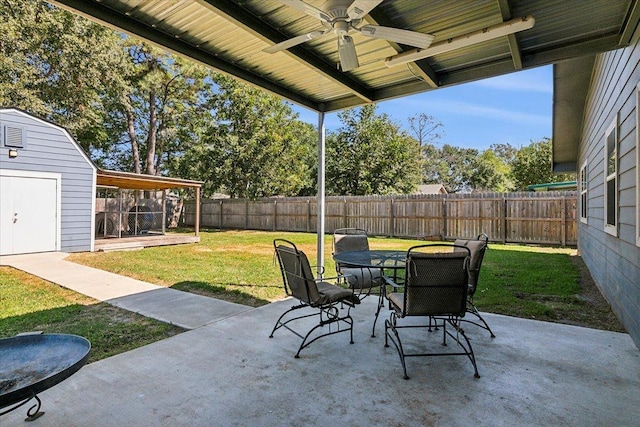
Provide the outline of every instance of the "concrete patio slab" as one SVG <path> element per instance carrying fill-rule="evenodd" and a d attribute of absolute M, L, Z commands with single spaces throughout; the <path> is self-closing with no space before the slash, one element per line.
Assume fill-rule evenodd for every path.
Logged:
<path fill-rule="evenodd" d="M 300 360 L 293 358 L 300 340 L 287 330 L 279 330 L 273 339 L 267 338 L 276 319 L 293 302 L 286 300 L 236 314 L 191 331 L 85 366 L 75 375 L 41 394 L 45 415 L 34 423 L 24 424 L 24 411 L 18 410 L 0 418 L 2 427 L 24 426 L 314 426 L 332 425 L 365 426 L 491 426 L 552 425 L 575 426 L 637 426 L 640 403 L 640 353 L 628 335 L 489 314 L 485 316 L 498 337 L 491 339 L 485 331 L 470 325 L 466 328 L 476 353 L 481 379 L 474 379 L 471 364 L 466 357 L 409 358 L 408 362 L 409 380 L 404 380 L 398 355 L 393 347 L 385 348 L 382 322 L 378 323 L 377 338 L 369 337 L 375 305 L 370 297 L 352 311 L 355 320 L 354 345 L 349 345 L 347 333 L 323 338 L 302 351 Z M 412 330 L 408 332 L 422 345 L 439 346 L 440 334 Z"/>
<path fill-rule="evenodd" d="M 52 252 L 0 257 L 0 265 L 8 265 L 88 296 L 134 312 L 188 329 L 193 329 L 250 309 L 249 307 L 172 289 L 160 286 L 101 270 L 63 260 L 69 254 L 60 252 Z"/>

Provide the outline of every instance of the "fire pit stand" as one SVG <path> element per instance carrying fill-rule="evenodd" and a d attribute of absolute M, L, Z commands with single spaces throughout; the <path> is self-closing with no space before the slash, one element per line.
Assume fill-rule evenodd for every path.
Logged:
<path fill-rule="evenodd" d="M 0 417 L 21 407 L 33 399 L 37 402 L 28 409 L 26 421 L 35 420 L 45 413 L 40 411 L 41 401 L 37 394 L 61 382 L 79 370 L 87 361 L 91 346 L 88 340 L 77 335 L 57 334 L 38 334 L 25 334 L 0 340 L 0 411 Z"/>

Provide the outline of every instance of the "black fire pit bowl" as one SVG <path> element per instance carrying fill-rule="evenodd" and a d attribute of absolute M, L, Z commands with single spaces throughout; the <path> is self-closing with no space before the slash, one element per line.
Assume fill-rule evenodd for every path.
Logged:
<path fill-rule="evenodd" d="M 81 336 L 64 334 L 26 334 L 0 340 L 0 409 L 17 404 L 15 407 L 0 413 L 3 415 L 23 405 L 33 398 L 37 400 L 37 404 L 28 411 L 28 419 L 34 419 L 44 413 L 38 411 L 40 407 L 40 401 L 37 394 L 61 382 L 79 370 L 86 362 L 89 356 L 91 345 L 89 341 Z"/>

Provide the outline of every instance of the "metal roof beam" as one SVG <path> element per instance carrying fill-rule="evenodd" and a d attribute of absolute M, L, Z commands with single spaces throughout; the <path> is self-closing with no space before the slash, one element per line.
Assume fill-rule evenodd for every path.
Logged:
<path fill-rule="evenodd" d="M 523 66 L 526 68 L 535 66 L 552 64 L 565 59 L 573 58 L 596 54 L 619 48 L 619 34 L 610 34 L 612 35 L 598 37 L 593 39 L 588 39 L 568 45 L 555 48 L 546 49 L 540 52 L 523 52 Z"/>
<path fill-rule="evenodd" d="M 234 2 L 227 0 L 197 0 L 202 4 L 206 6 L 220 16 L 267 42 L 279 43 L 289 38 L 264 22 Z M 363 100 L 369 102 L 373 101 L 373 95 L 372 91 L 356 81 L 352 79 L 345 73 L 331 66 L 301 46 L 295 46 L 284 51 L 302 63 L 312 68 L 334 82 L 339 84 Z"/>
<path fill-rule="evenodd" d="M 399 97 L 405 96 L 437 89 L 433 87 L 428 83 L 421 80 L 415 80 L 402 84 L 376 90 L 375 95 L 375 102 L 380 102 Z M 330 112 L 363 105 L 354 97 L 345 97 L 323 104 L 324 111 Z"/>
<path fill-rule="evenodd" d="M 640 21 L 640 7 L 639 0 L 633 0 L 630 5 L 628 11 L 626 18 L 623 24 L 620 33 L 619 46 L 625 46 L 629 45 L 638 25 Z"/>
<path fill-rule="evenodd" d="M 163 33 L 152 27 L 94 1 L 78 0 L 50 0 L 53 4 L 120 31 L 142 38 L 159 46 L 195 60 L 201 63 L 238 78 L 244 81 L 267 90 L 275 94 L 317 111 L 319 110 L 319 104 L 313 100 L 287 88 L 264 78 L 232 63 L 214 54 L 208 53 L 192 45 L 169 34 Z"/>
<path fill-rule="evenodd" d="M 540 52 L 523 53 L 522 61 L 524 69 L 553 64 L 559 61 L 567 59 L 592 55 L 618 48 L 617 42 L 619 38 L 619 34 L 614 34 L 600 38 L 587 40 L 577 43 L 552 49 L 545 50 Z M 497 76 L 507 74 L 514 71 L 511 59 L 505 59 L 490 63 L 441 74 L 440 86 L 448 86 Z"/>
<path fill-rule="evenodd" d="M 523 67 L 521 54 L 517 40 L 515 34 L 510 34 L 507 36 L 510 52 L 513 60 L 514 70 L 521 70 Z M 498 6 L 499 6 L 503 21 L 508 21 L 512 18 L 509 4 L 509 0 L 498 0 Z"/>

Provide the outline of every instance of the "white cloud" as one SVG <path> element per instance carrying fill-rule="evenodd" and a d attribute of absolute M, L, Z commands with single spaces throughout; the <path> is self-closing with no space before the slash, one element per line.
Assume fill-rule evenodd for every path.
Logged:
<path fill-rule="evenodd" d="M 552 77 L 545 72 L 536 70 L 531 71 L 515 73 L 486 79 L 478 81 L 472 84 L 492 89 L 513 91 L 532 92 L 546 93 L 551 94 L 553 91 Z"/>
<path fill-rule="evenodd" d="M 521 112 L 505 109 L 490 107 L 479 104 L 475 104 L 449 100 L 441 100 L 436 103 L 422 103 L 426 110 L 433 112 L 436 117 L 438 111 L 451 114 L 464 116 L 464 115 L 488 118 L 495 120 L 500 120 L 521 123 L 531 124 L 531 122 L 536 122 L 539 124 L 551 125 L 551 116 Z"/>

